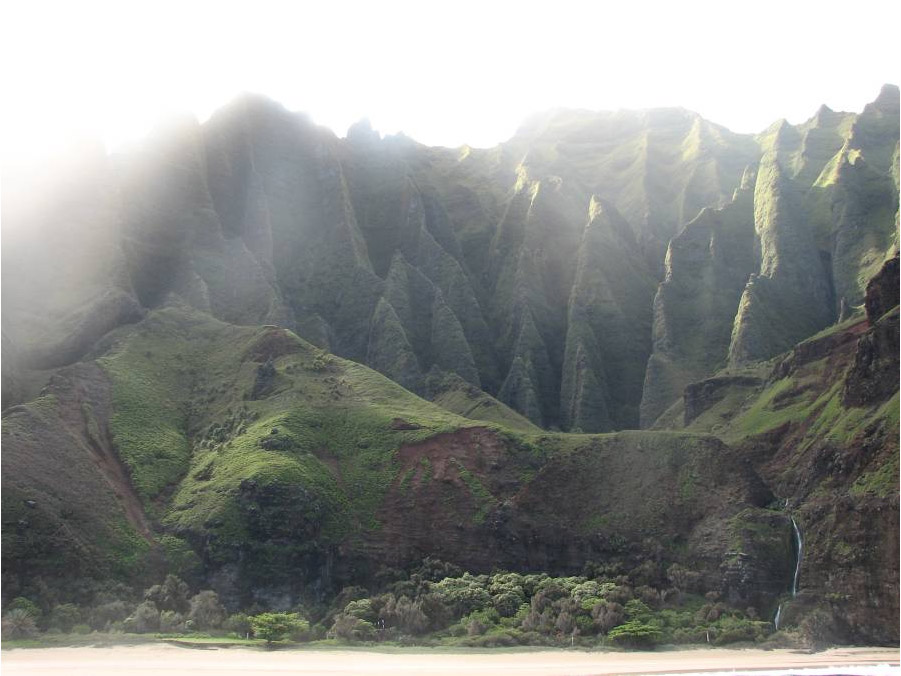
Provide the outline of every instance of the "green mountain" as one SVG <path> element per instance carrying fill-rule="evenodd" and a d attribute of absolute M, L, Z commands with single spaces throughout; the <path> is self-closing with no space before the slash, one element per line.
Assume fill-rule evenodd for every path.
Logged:
<path fill-rule="evenodd" d="M 230 607 L 288 607 L 298 599 L 320 599 L 434 556 L 473 572 L 506 569 L 570 575 L 594 561 L 661 590 L 673 564 L 691 571 L 694 592 L 715 592 L 735 606 L 771 615 L 793 583 L 792 516 L 804 535 L 800 593 L 786 608 L 786 622 L 824 616 L 833 636 L 855 640 L 897 641 L 898 422 L 897 409 L 898 88 L 887 86 L 860 115 L 822 109 L 801 126 L 780 122 L 757 136 L 735 134 L 682 109 L 605 113 L 557 110 L 529 119 L 510 141 L 488 150 L 431 148 L 357 124 L 344 140 L 263 98 L 243 96 L 202 124 L 181 118 L 158 130 L 140 151 L 110 158 L 92 147 L 3 203 L 3 597 L 74 583 L 63 594 L 88 596 L 104 580 L 138 584 L 170 571 L 216 590 Z"/>

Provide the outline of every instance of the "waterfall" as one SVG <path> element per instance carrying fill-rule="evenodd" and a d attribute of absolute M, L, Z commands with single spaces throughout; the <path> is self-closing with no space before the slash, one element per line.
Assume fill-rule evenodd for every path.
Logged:
<path fill-rule="evenodd" d="M 797 550 L 796 555 L 796 560 L 791 589 L 792 598 L 797 597 L 799 576 L 802 557 L 803 543 L 800 530 L 794 518 L 790 517 L 794 535 Z M 774 620 L 775 629 L 779 631 L 780 622 L 785 602 L 779 604 Z"/>
<path fill-rule="evenodd" d="M 791 593 L 794 598 L 797 594 L 800 569 L 802 557 L 802 550 L 803 544 L 799 528 L 794 518 L 791 516 L 791 521 L 793 528 L 797 547 L 796 564 L 793 579 Z"/>

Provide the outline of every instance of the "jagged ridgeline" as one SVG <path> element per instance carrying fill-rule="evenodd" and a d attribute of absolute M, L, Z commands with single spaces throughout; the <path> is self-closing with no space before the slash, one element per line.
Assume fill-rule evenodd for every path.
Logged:
<path fill-rule="evenodd" d="M 417 394 L 429 396 L 428 374 L 455 374 L 542 427 L 591 432 L 650 426 L 689 384 L 727 365 L 771 358 L 805 337 L 848 315 L 862 303 L 864 287 L 897 243 L 898 89 L 889 86 L 860 115 L 822 109 L 800 126 L 781 121 L 757 136 L 735 134 L 683 109 L 609 113 L 557 111 L 529 120 L 510 141 L 490 150 L 428 148 L 402 136 L 382 139 L 364 123 L 352 128 L 344 140 L 263 98 L 240 98 L 201 126 L 187 119 L 159 130 L 142 151 L 107 160 L 99 155 L 65 180 L 69 198 L 35 215 L 22 248 L 6 256 L 5 336 L 27 365 L 41 368 L 73 362 L 102 334 L 177 295 L 192 306 L 231 324 L 277 324 L 342 357 L 366 363 Z"/>
<path fill-rule="evenodd" d="M 183 118 L 158 129 L 139 150 L 112 156 L 88 146 L 26 190 L 3 189 L 3 593 L 30 593 L 61 580 L 145 580 L 167 570 L 216 589 L 230 607 L 286 607 L 299 598 L 325 598 L 349 584 L 374 584 L 383 566 L 402 568 L 431 555 L 473 571 L 505 568 L 573 574 L 593 560 L 650 585 L 664 585 L 672 564 L 691 571 L 695 593 L 715 591 L 734 604 L 773 614 L 790 589 L 796 566 L 791 517 L 805 537 L 800 591 L 779 616 L 787 623 L 825 612 L 837 637 L 896 641 L 897 593 L 897 300 L 899 92 L 889 85 L 860 114 L 821 109 L 804 124 L 777 123 L 759 135 L 736 134 L 683 109 L 614 112 L 555 111 L 529 119 L 512 139 L 491 149 L 425 147 L 402 135 L 384 138 L 361 122 L 343 139 L 262 97 L 242 96 L 201 125 Z"/>

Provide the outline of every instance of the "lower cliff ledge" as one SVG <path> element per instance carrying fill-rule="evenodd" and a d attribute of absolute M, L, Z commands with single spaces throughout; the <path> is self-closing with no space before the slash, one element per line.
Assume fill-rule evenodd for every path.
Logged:
<path fill-rule="evenodd" d="M 764 383 L 762 379 L 751 376 L 721 376 L 708 379 L 686 386 L 683 394 L 684 404 L 684 424 L 688 425 L 705 411 L 724 399 L 729 389 L 735 387 L 756 387 Z"/>

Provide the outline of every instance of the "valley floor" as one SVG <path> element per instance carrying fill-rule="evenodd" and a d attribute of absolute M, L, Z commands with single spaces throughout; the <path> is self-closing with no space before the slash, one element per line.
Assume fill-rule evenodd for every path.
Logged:
<path fill-rule="evenodd" d="M 450 675 L 464 673 L 468 676 L 529 675 L 607 676 L 615 674 L 684 674 L 700 672 L 769 673 L 789 669 L 796 675 L 800 669 L 816 669 L 808 674 L 861 674 L 883 676 L 900 674 L 898 650 L 887 648 L 836 648 L 812 654 L 787 649 L 771 650 L 702 649 L 649 652 L 590 652 L 561 650 L 468 652 L 431 652 L 427 649 L 414 649 L 391 653 L 362 650 L 283 650 L 268 652 L 243 648 L 221 649 L 188 649 L 167 645 L 142 645 L 138 646 L 22 649 L 3 650 L 2 669 L 4 676 L 110 676 L 124 674 L 165 674 L 169 676 L 183 676 L 201 674 L 241 674 L 245 676 L 280 674 L 327 674 L 331 676 L 370 674 Z"/>

